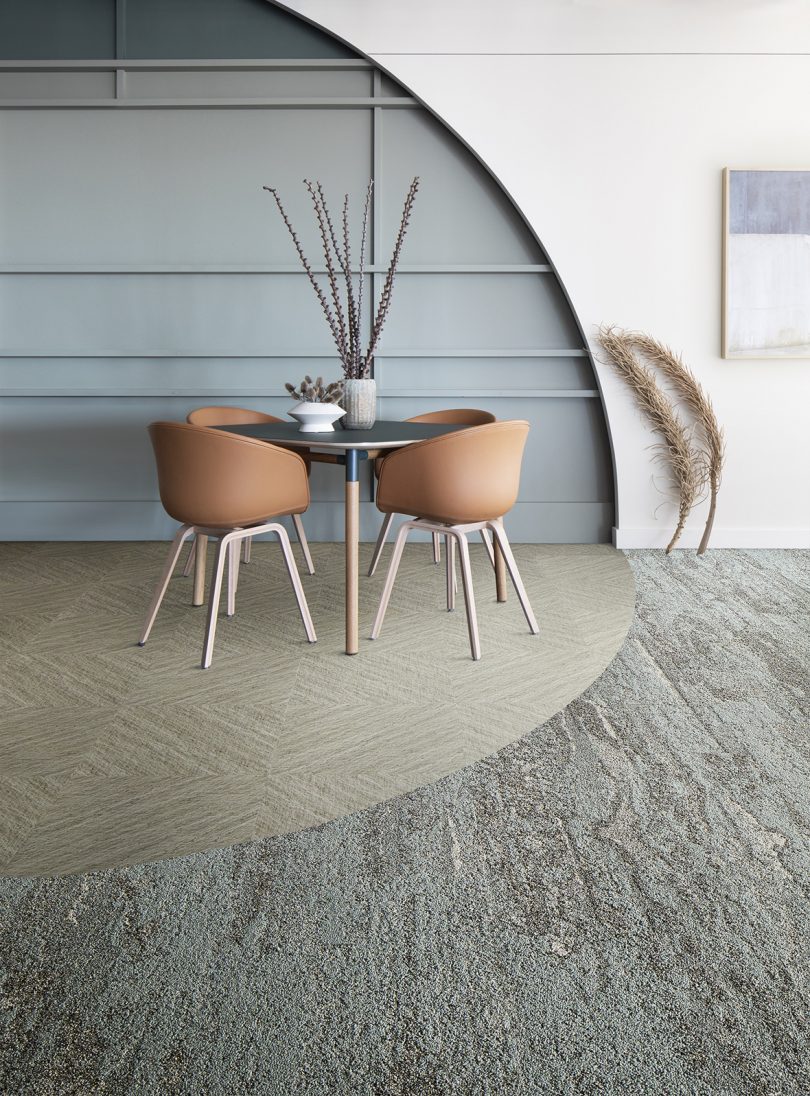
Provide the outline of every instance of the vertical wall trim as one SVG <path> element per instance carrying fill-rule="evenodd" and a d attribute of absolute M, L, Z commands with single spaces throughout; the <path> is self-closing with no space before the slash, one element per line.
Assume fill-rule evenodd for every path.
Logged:
<path fill-rule="evenodd" d="M 126 47 L 126 0 L 116 0 L 115 9 L 115 27 L 116 49 L 116 59 L 125 59 L 127 54 Z M 118 91 L 118 87 L 116 82 L 116 97 L 120 97 Z"/>
<path fill-rule="evenodd" d="M 371 160 L 372 178 L 374 182 L 372 214 L 372 259 L 375 272 L 371 276 L 371 289 L 369 305 L 369 338 L 374 322 L 374 310 L 380 284 L 380 276 L 376 271 L 380 258 L 380 237 L 381 215 L 378 186 L 379 182 L 382 177 L 382 156 L 381 135 L 382 112 L 380 106 L 376 105 L 371 110 Z M 375 102 L 380 98 L 382 89 L 382 75 L 380 69 L 375 67 L 372 73 L 372 96 Z M 374 502 L 375 486 L 375 478 L 373 472 L 370 477 L 369 500 Z M 377 374 L 376 355 L 372 362 L 372 376 L 376 378 Z"/>
<path fill-rule="evenodd" d="M 374 182 L 372 213 L 372 258 L 375 271 L 381 261 L 381 210 L 379 186 L 382 175 L 382 108 L 375 105 L 372 109 L 372 131 L 371 135 L 372 175 Z M 380 275 L 374 272 L 371 278 L 370 326 L 374 324 L 374 308 L 380 283 Z M 373 74 L 372 95 L 376 101 L 381 94 L 381 73 L 379 69 L 375 69 Z M 372 367 L 372 374 L 376 375 L 376 360 Z"/>

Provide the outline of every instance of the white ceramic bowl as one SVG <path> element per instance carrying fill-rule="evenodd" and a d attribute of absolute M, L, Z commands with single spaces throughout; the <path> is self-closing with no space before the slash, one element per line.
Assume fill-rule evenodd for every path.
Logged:
<path fill-rule="evenodd" d="M 338 405 L 332 403 L 300 402 L 290 408 L 288 413 L 300 423 L 299 432 L 321 433 L 334 431 L 334 422 L 345 414 L 345 410 Z"/>

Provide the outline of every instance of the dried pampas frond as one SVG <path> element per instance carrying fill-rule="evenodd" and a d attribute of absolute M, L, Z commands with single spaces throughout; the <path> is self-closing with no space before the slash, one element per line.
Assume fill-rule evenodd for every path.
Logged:
<path fill-rule="evenodd" d="M 625 333 L 611 326 L 602 326 L 599 331 L 600 342 L 610 357 L 611 364 L 632 390 L 637 403 L 663 438 L 660 455 L 670 465 L 679 497 L 679 510 L 677 527 L 666 549 L 667 553 L 671 552 L 681 535 L 688 515 L 699 499 L 700 490 L 705 478 L 703 463 L 693 452 L 688 430 L 659 386 L 653 373 L 639 358 L 633 349 L 633 340 Z"/>
<path fill-rule="evenodd" d="M 712 530 L 715 515 L 718 489 L 721 481 L 725 455 L 725 442 L 723 429 L 719 426 L 712 404 L 701 385 L 692 372 L 672 349 L 649 336 L 639 332 L 632 332 L 626 336 L 653 365 L 657 367 L 670 382 L 694 420 L 698 428 L 703 451 L 702 455 L 710 493 L 710 510 L 697 554 L 702 555 L 706 550 Z"/>

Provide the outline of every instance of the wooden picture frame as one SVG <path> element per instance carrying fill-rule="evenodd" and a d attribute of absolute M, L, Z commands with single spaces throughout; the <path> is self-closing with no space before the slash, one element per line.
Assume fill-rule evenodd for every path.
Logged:
<path fill-rule="evenodd" d="M 787 359 L 810 358 L 810 170 L 725 168 L 723 174 L 722 346 L 721 352 L 724 359 Z"/>

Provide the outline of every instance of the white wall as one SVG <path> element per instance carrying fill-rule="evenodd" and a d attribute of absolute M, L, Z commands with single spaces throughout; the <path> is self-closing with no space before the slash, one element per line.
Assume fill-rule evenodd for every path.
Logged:
<path fill-rule="evenodd" d="M 810 168 L 810 61 L 810 6 L 805 3 L 728 0 L 582 0 L 578 4 L 557 0 L 294 0 L 286 6 L 332 31 L 385 67 L 435 110 L 490 166 L 529 219 L 556 265 L 589 337 L 601 321 L 644 330 L 678 349 L 709 391 L 727 434 L 728 458 L 713 540 L 714 546 L 810 546 L 810 361 L 720 359 L 721 171 L 724 166 Z M 600 371 L 618 465 L 618 546 L 664 546 L 672 527 L 673 507 L 662 500 L 660 475 L 650 464 L 652 436 L 620 384 L 605 366 Z M 706 506 L 694 512 L 683 546 L 697 544 Z"/>

